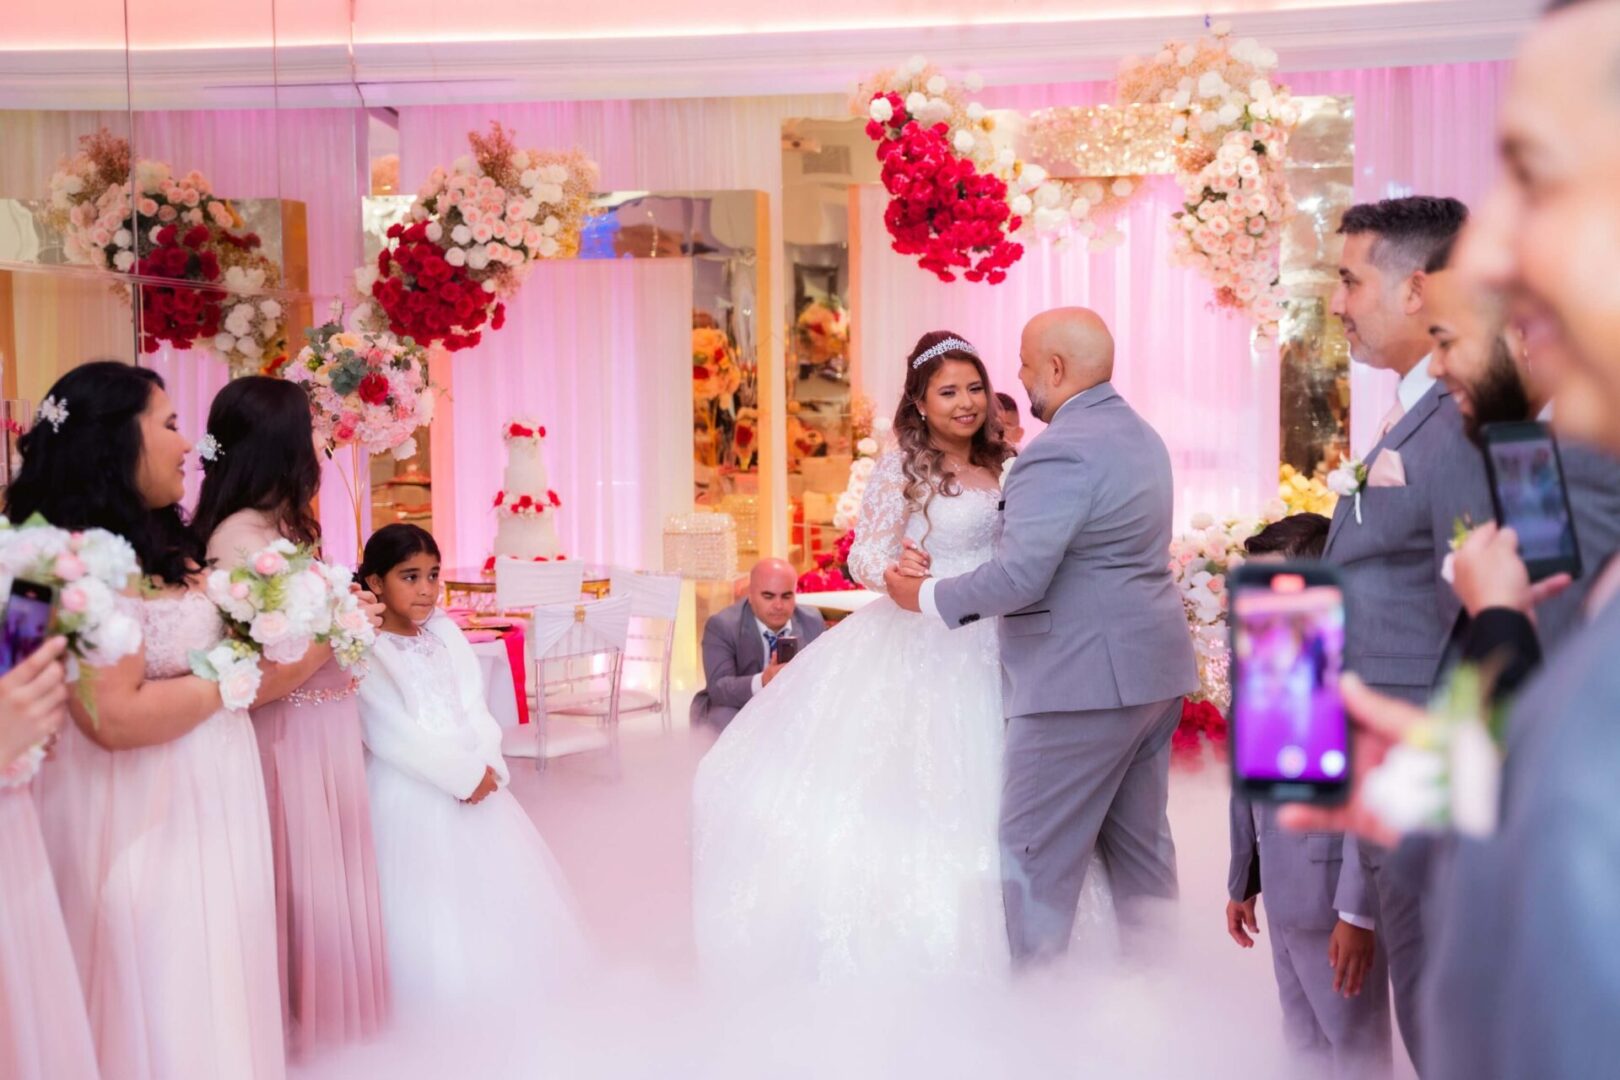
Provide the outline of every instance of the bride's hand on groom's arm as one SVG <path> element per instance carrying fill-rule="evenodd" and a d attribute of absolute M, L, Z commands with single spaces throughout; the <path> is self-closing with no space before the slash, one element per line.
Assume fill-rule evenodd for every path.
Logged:
<path fill-rule="evenodd" d="M 898 570 L 903 575 L 920 578 L 929 577 L 931 570 L 931 556 L 912 540 L 907 539 L 903 541 L 903 549 L 898 565 Z"/>

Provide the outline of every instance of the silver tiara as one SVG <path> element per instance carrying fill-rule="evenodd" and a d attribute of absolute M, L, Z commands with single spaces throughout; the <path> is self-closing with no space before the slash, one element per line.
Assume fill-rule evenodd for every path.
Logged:
<path fill-rule="evenodd" d="M 912 367 L 916 369 L 936 357 L 948 352 L 964 352 L 977 358 L 979 355 L 976 350 L 970 343 L 955 337 L 949 337 L 933 345 L 918 356 L 913 362 Z"/>

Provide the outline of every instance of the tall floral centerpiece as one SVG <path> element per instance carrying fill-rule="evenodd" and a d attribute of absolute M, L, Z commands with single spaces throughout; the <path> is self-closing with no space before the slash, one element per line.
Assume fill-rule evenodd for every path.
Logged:
<path fill-rule="evenodd" d="M 468 133 L 472 153 L 457 159 L 448 169 L 435 168 L 412 202 L 408 221 L 391 226 L 375 265 L 357 271 L 356 286 L 376 307 L 362 312 L 362 322 L 373 330 L 386 326 L 397 336 L 455 351 L 478 344 L 485 326 L 499 330 L 505 321 L 505 302 L 517 291 L 537 261 L 576 255 L 596 176 L 596 167 L 580 153 L 520 149 L 504 126 L 492 122 L 489 134 Z"/>
<path fill-rule="evenodd" d="M 261 251 L 261 237 L 249 231 L 230 202 L 216 195 L 209 180 L 196 170 L 178 176 L 166 163 L 144 160 L 133 162 L 128 141 L 105 130 L 80 138 L 80 152 L 63 163 L 50 179 L 50 212 L 55 223 L 64 233 L 64 255 L 74 264 L 176 282 L 172 285 L 137 285 L 142 350 L 153 353 L 166 343 L 178 349 L 201 348 L 226 361 L 233 376 L 256 373 L 283 360 L 288 346 L 281 302 L 264 295 L 280 286 L 280 268 Z M 132 290 L 121 285 L 119 292 L 130 300 Z"/>
<path fill-rule="evenodd" d="M 1280 251 L 1283 227 L 1295 209 L 1285 174 L 1289 133 L 1300 117 L 1286 87 L 1272 80 L 1278 56 L 1249 38 L 1233 42 L 1226 24 L 1215 24 L 1213 32 L 1192 43 L 1169 41 L 1152 59 L 1127 58 L 1117 84 L 1121 103 L 1167 104 L 1176 112 L 1171 131 L 1176 141 L 1177 176 L 1184 192 L 1184 210 L 1172 218 L 1176 262 L 1199 270 L 1215 286 L 1215 306 L 1251 317 L 1262 336 L 1274 337 L 1286 294 L 1280 283 Z"/>
<path fill-rule="evenodd" d="M 849 554 L 855 539 L 855 530 L 866 489 L 882 448 L 881 440 L 887 437 L 893 425 L 887 418 L 872 419 L 870 400 L 860 399 L 853 405 L 855 445 L 854 457 L 845 491 L 839 495 L 834 510 L 833 526 L 843 532 L 834 544 L 833 553 L 819 556 L 816 568 L 801 576 L 798 589 L 805 592 L 854 590 L 860 587 L 851 577 L 848 568 Z"/>
<path fill-rule="evenodd" d="M 389 453 L 401 461 L 416 454 L 415 431 L 432 421 L 436 392 L 429 380 L 429 350 L 409 338 L 400 338 L 387 331 L 346 330 L 338 318 L 308 332 L 309 343 L 280 372 L 287 379 L 302 385 L 309 397 L 314 428 L 328 458 L 344 445 L 351 448 L 352 458 L 348 492 L 355 517 L 357 539 L 362 535 L 360 486 L 366 460 L 373 455 Z"/>

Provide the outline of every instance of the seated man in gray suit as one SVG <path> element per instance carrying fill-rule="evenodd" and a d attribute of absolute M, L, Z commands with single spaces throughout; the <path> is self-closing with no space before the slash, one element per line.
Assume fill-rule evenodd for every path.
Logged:
<path fill-rule="evenodd" d="M 1468 212 L 1455 198 L 1410 197 L 1351 207 L 1339 227 L 1345 238 L 1331 308 L 1342 320 L 1355 361 L 1400 376 L 1397 401 L 1381 423 L 1376 444 L 1365 454 L 1366 481 L 1358 495 L 1339 499 L 1323 557 L 1344 575 L 1347 605 L 1345 664 L 1370 686 L 1415 703 L 1428 700 L 1461 606 L 1443 574 L 1456 520 L 1488 521 L 1493 513 L 1483 459 L 1467 439 L 1451 390 L 1428 374 L 1429 328 L 1427 262 L 1459 232 Z M 1424 954 L 1423 879 L 1411 866 L 1387 864 L 1388 851 L 1347 839 L 1337 905 L 1344 912 L 1378 911 L 1378 932 L 1388 958 L 1400 1031 L 1411 1058 L 1420 1064 L 1418 997 Z"/>
<path fill-rule="evenodd" d="M 1507 324 L 1505 304 L 1501 296 L 1471 284 L 1450 266 L 1452 246 L 1448 244 L 1429 260 L 1425 310 L 1430 312 L 1430 331 L 1435 344 L 1429 369 L 1450 388 L 1470 437 L 1478 444 L 1484 424 L 1551 418 L 1552 389 L 1543 372 L 1532 369 L 1523 337 Z M 1562 440 L 1560 452 L 1584 574 L 1569 587 L 1536 605 L 1537 633 L 1542 651 L 1553 652 L 1579 621 L 1593 583 L 1620 547 L 1620 459 L 1581 441 Z M 1455 583 L 1467 614 L 1477 613 L 1460 580 Z M 1469 624 L 1466 617 L 1458 621 L 1458 646 Z"/>
<path fill-rule="evenodd" d="M 701 640 L 706 687 L 694 697 L 689 718 L 694 725 L 705 724 L 722 731 L 742 707 L 774 678 L 783 665 L 775 659 L 776 640 L 785 637 L 796 638 L 802 650 L 827 628 L 818 611 L 797 609 L 795 593 L 797 576 L 791 565 L 780 559 L 763 559 L 751 571 L 748 597 L 709 617 Z"/>
<path fill-rule="evenodd" d="M 1297 833 L 1280 827 L 1275 806 L 1253 804 L 1234 792 L 1230 801 L 1231 850 L 1227 932 L 1243 949 L 1255 946 L 1251 933 L 1260 933 L 1255 902 L 1263 897 L 1286 1042 L 1293 1051 L 1323 1075 L 1338 1078 L 1388 1076 L 1393 1068 L 1387 963 L 1367 925 L 1375 912 L 1341 913 L 1335 910 L 1335 894 L 1342 868 L 1343 833 Z M 1320 557 L 1330 522 L 1317 514 L 1297 514 L 1272 524 L 1244 544 L 1252 560 Z"/>

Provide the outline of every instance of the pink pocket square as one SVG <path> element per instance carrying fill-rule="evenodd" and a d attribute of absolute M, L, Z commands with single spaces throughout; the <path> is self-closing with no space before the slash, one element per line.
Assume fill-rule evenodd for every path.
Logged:
<path fill-rule="evenodd" d="M 1380 452 L 1368 470 L 1366 486 L 1370 488 L 1387 487 L 1406 487 L 1406 481 L 1403 464 L 1398 452 L 1386 449 Z"/>

